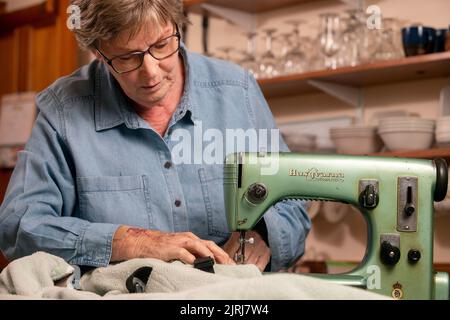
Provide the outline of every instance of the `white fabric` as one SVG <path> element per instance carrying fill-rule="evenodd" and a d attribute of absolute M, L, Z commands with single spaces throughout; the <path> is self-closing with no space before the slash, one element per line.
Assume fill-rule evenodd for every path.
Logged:
<path fill-rule="evenodd" d="M 15 261 L 6 267 L 0 275 L 0 299 L 158 299 L 223 300 L 279 300 L 292 299 L 296 300 L 311 299 L 327 300 L 346 299 L 371 300 L 388 298 L 365 290 L 334 284 L 327 281 L 303 275 L 284 273 L 263 274 L 253 265 L 240 265 L 236 266 L 222 265 L 214 265 L 215 273 L 208 273 L 178 262 L 167 263 L 156 259 L 135 259 L 103 268 L 97 268 L 83 276 L 80 282 L 82 290 L 54 286 L 54 282 L 68 276 L 73 272 L 73 268 L 62 259 L 42 252 L 38 252 L 32 255 Z M 129 294 L 126 286 L 126 279 L 137 269 L 145 266 L 152 267 L 152 272 L 145 288 L 145 293 L 139 293 Z"/>

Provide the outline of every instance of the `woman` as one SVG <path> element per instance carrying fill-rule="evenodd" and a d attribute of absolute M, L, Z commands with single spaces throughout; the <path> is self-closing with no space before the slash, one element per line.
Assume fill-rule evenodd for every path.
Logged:
<path fill-rule="evenodd" d="M 60 256 L 73 264 L 96 267 L 134 258 L 151 257 L 167 261 L 176 259 L 192 264 L 197 257 L 212 256 L 217 263 L 231 264 L 238 248 L 237 235 L 228 231 L 223 198 L 223 166 L 198 158 L 206 149 L 203 139 L 208 134 L 197 135 L 199 131 L 225 135 L 229 130 L 256 131 L 276 129 L 273 118 L 257 84 L 248 72 L 228 63 L 188 52 L 180 39 L 179 29 L 187 22 L 183 14 L 181 0 L 73 0 L 72 4 L 80 7 L 82 25 L 74 31 L 80 46 L 93 52 L 98 59 L 69 76 L 61 79 L 38 95 L 37 104 L 40 111 L 30 140 L 19 158 L 0 212 L 0 247 L 9 259 L 13 259 L 41 250 Z M 270 208 L 251 235 L 255 243 L 246 247 L 246 263 L 254 263 L 262 270 L 278 270 L 289 265 L 303 253 L 305 239 L 310 228 L 310 221 L 300 201 L 282 201 Z M 195 136 L 178 161 L 180 137 Z M 216 143 L 216 155 L 230 141 Z M 289 151 L 281 139 L 281 151 Z"/>

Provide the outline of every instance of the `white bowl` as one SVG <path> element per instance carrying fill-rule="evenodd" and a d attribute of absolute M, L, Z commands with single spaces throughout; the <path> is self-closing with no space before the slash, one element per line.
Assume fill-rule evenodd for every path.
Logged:
<path fill-rule="evenodd" d="M 388 149 L 392 151 L 423 150 L 428 149 L 432 146 L 434 139 L 434 133 L 422 131 L 423 132 L 403 131 L 386 131 L 382 132 L 380 131 L 379 133 L 385 145 Z"/>
<path fill-rule="evenodd" d="M 433 125 L 435 124 L 435 120 L 431 119 L 426 119 L 418 117 L 387 117 L 389 118 L 384 118 L 380 119 L 379 124 L 383 124 L 396 123 L 400 124 L 401 123 L 407 123 L 426 124 Z"/>
<path fill-rule="evenodd" d="M 289 149 L 293 152 L 312 152 L 316 150 L 316 142 L 317 136 L 312 134 L 304 134 L 291 131 L 283 131 L 282 135 L 286 144 L 288 145 Z"/>
<path fill-rule="evenodd" d="M 379 134 L 389 132 L 412 132 L 410 133 L 419 132 L 432 133 L 432 134 L 436 133 L 434 129 L 426 128 L 428 129 L 418 128 L 380 128 L 378 131 Z"/>
<path fill-rule="evenodd" d="M 434 127 L 416 126 L 400 125 L 402 126 L 380 126 L 378 130 L 378 132 L 383 131 L 420 131 L 433 132 L 435 131 Z"/>
<path fill-rule="evenodd" d="M 450 142 L 450 131 L 449 133 L 443 134 L 437 134 L 435 135 L 436 141 L 436 142 L 441 143 L 446 143 Z"/>
<path fill-rule="evenodd" d="M 376 133 L 376 127 L 368 127 L 364 128 L 356 127 L 354 131 L 350 128 L 334 128 L 330 129 L 330 138 L 334 143 L 336 147 L 336 152 L 344 154 L 353 154 L 358 155 L 371 153 L 378 152 L 382 146 L 382 142 L 380 138 Z"/>

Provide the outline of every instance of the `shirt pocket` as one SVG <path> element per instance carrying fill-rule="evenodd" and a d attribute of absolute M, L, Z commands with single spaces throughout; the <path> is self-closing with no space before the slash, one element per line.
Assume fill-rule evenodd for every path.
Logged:
<path fill-rule="evenodd" d="M 205 165 L 198 170 L 203 196 L 206 214 L 207 215 L 208 231 L 209 235 L 218 237 L 222 240 L 230 236 L 225 209 L 224 197 L 223 192 L 224 192 L 223 185 L 223 165 Z"/>
<path fill-rule="evenodd" d="M 144 175 L 138 176 L 107 176 L 85 177 L 77 177 L 77 183 L 80 212 L 81 218 L 97 223 L 107 223 L 139 227 L 149 229 L 152 225 L 152 216 L 150 210 L 150 196 L 148 190 L 148 177 Z"/>

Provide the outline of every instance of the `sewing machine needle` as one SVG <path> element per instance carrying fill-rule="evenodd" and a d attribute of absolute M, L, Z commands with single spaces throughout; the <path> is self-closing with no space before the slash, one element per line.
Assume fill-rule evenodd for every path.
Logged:
<path fill-rule="evenodd" d="M 241 230 L 239 240 L 239 248 L 237 254 L 236 252 L 235 261 L 239 264 L 243 264 L 245 261 L 245 241 L 246 243 L 245 236 L 246 232 Z"/>

